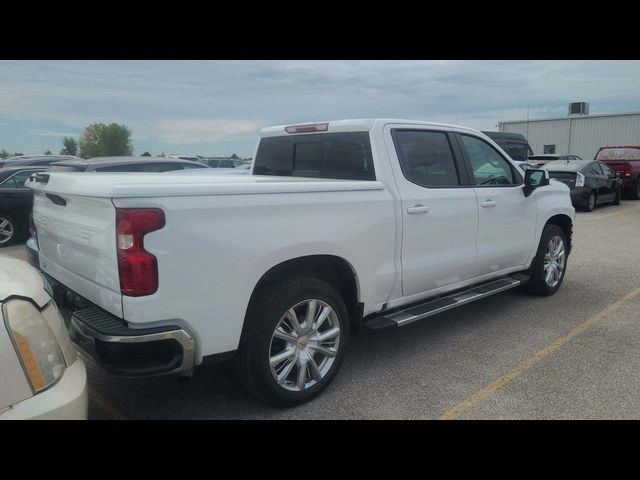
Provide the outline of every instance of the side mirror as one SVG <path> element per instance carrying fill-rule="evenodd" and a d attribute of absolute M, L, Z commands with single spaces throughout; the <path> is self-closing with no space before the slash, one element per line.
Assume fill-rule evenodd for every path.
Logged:
<path fill-rule="evenodd" d="M 548 185 L 550 184 L 549 175 L 548 171 L 543 169 L 531 169 L 529 170 L 525 170 L 525 174 L 523 192 L 524 190 L 525 197 L 527 197 L 537 188 Z"/>

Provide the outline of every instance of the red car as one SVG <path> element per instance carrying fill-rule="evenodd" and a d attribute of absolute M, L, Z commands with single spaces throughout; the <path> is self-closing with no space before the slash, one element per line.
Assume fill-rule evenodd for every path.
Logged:
<path fill-rule="evenodd" d="M 634 199 L 640 199 L 640 145 L 606 145 L 599 148 L 594 158 L 607 164 L 617 175 L 623 182 L 623 188 L 624 194 L 629 196 Z"/>

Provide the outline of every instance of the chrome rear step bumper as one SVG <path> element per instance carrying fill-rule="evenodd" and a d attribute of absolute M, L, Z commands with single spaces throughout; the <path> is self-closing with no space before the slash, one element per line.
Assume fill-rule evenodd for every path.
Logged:
<path fill-rule="evenodd" d="M 364 321 L 363 327 L 375 330 L 384 328 L 404 326 L 423 319 L 495 294 L 514 288 L 527 282 L 530 277 L 523 274 L 517 274 L 479 285 L 466 290 L 459 291 L 437 299 L 414 305 L 392 312 L 378 314 Z"/>
<path fill-rule="evenodd" d="M 184 330 L 177 326 L 167 326 L 141 329 L 128 327 L 119 319 L 97 308 L 86 308 L 72 313 L 69 330 L 72 341 L 85 353 L 94 359 L 99 365 L 112 374 L 126 376 L 145 376 L 171 374 L 185 374 L 193 371 L 195 356 L 195 343 L 192 337 Z"/>

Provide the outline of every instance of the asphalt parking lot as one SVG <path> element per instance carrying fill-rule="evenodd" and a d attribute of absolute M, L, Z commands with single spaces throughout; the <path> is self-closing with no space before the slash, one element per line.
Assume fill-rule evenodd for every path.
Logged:
<path fill-rule="evenodd" d="M 374 333 L 366 332 L 354 337 L 339 376 L 319 398 L 303 406 L 285 410 L 268 407 L 244 391 L 226 365 L 216 365 L 198 370 L 192 379 L 160 378 L 132 380 L 110 376 L 88 361 L 91 419 L 456 419 L 640 419 L 640 265 L 640 202 L 625 201 L 619 206 L 601 206 L 591 213 L 577 212 L 574 228 L 574 247 L 563 286 L 554 297 L 533 297 L 519 291 L 509 291 L 399 329 Z M 0 253 L 25 258 L 23 245 L 2 249 Z"/>

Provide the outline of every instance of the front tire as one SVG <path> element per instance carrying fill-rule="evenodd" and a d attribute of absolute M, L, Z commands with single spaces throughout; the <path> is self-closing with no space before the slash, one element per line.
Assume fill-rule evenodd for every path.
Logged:
<path fill-rule="evenodd" d="M 566 270 L 568 255 L 568 246 L 566 237 L 564 231 L 556 225 L 547 224 L 543 231 L 531 272 L 531 278 L 527 285 L 530 292 L 540 296 L 548 296 L 554 294 L 561 286 Z"/>
<path fill-rule="evenodd" d="M 279 406 L 288 407 L 307 402 L 321 393 L 335 377 L 341 365 L 347 347 L 349 335 L 349 317 L 343 299 L 330 284 L 314 278 L 300 277 L 279 282 L 267 288 L 258 294 L 247 315 L 245 331 L 239 353 L 236 359 L 236 371 L 241 382 L 249 391 L 266 402 Z"/>

